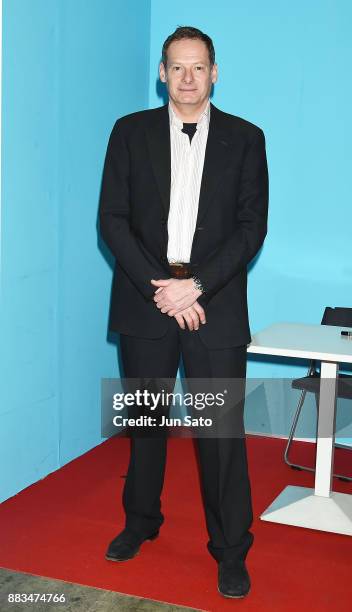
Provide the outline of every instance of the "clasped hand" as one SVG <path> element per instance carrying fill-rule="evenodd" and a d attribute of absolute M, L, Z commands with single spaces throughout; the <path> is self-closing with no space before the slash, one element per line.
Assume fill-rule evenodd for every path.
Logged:
<path fill-rule="evenodd" d="M 179 279 L 171 278 L 167 279 L 156 280 L 152 279 L 151 282 L 154 286 L 158 287 L 153 298 L 156 305 L 161 311 L 161 312 L 175 317 L 180 327 L 184 329 L 186 324 L 190 330 L 199 329 L 199 323 L 206 323 L 205 311 L 197 301 L 202 292 L 195 287 L 192 278 L 188 279 Z"/>

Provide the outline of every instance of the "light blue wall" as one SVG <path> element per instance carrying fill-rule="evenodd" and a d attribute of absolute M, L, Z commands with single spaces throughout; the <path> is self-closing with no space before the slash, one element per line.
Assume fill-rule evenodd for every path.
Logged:
<path fill-rule="evenodd" d="M 2 275 L 0 373 L 0 460 L 1 470 L 0 499 L 7 498 L 100 442 L 100 380 L 102 376 L 117 376 L 116 349 L 106 339 L 111 272 L 108 255 L 97 244 L 96 220 L 101 173 L 109 133 L 117 117 L 148 106 L 150 2 L 135 0 L 74 0 L 5 0 L 3 4 L 3 105 Z"/>
<path fill-rule="evenodd" d="M 2 282 L 1 317 L 0 454 L 1 476 L 1 499 L 5 498 L 54 469 L 58 464 L 57 350 L 57 329 L 58 201 L 56 173 L 58 164 L 58 123 L 57 75 L 53 69 L 57 52 L 57 6 L 46 2 L 25 3 L 11 0 L 3 3 L 3 104 L 2 127 L 2 201 L 1 264 Z"/>
<path fill-rule="evenodd" d="M 101 172 L 109 132 L 117 116 L 164 103 L 156 91 L 157 69 L 162 42 L 177 25 L 192 24 L 208 32 L 214 40 L 220 72 L 213 100 L 218 107 L 261 125 L 266 135 L 270 177 L 270 209 L 269 232 L 263 251 L 249 277 L 249 304 L 252 331 L 279 320 L 319 322 L 324 305 L 352 305 L 350 239 L 351 98 L 349 25 L 352 15 L 350 2 L 254 0 L 240 3 L 236 1 L 166 3 L 156 0 L 148 0 L 30 0 L 4 0 L 3 14 L 3 154 L 0 384 L 0 466 L 12 467 L 1 471 L 0 500 L 9 497 L 100 442 L 100 378 L 118 376 L 115 346 L 106 341 L 106 334 L 112 263 L 96 236 L 96 219 Z M 258 398 L 253 408 L 247 405 L 247 429 L 286 435 L 293 401 L 283 417 L 284 405 Z M 249 376 L 295 376 L 303 367 L 249 360 Z M 350 435 L 350 415 L 343 420 L 346 435 Z"/>
<path fill-rule="evenodd" d="M 250 321 L 253 332 L 278 321 L 319 323 L 326 305 L 352 306 L 351 210 L 352 206 L 350 178 L 352 163 L 352 81 L 350 77 L 352 54 L 350 27 L 352 16 L 352 3 L 347 0 L 299 0 L 295 2 L 273 0 L 221 1 L 215 2 L 179 0 L 166 6 L 161 0 L 152 0 L 151 27 L 150 82 L 149 107 L 159 106 L 163 101 L 156 86 L 161 47 L 164 40 L 179 25 L 192 25 L 208 33 L 213 38 L 220 75 L 211 101 L 222 110 L 245 118 L 261 127 L 265 131 L 270 177 L 270 210 L 268 235 L 260 256 L 250 273 L 248 290 Z M 287 434 L 293 405 L 284 417 L 263 402 L 262 411 L 247 409 L 247 429 Z M 288 361 L 287 365 L 275 360 L 254 360 L 251 356 L 247 375 L 255 377 L 290 377 L 303 374 L 307 368 Z"/>

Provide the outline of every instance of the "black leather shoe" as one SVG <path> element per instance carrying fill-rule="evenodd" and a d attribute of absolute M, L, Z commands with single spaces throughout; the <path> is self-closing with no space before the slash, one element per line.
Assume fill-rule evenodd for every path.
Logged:
<path fill-rule="evenodd" d="M 244 561 L 225 560 L 218 563 L 218 590 L 224 597 L 233 598 L 241 598 L 248 594 L 251 585 L 250 578 L 245 565 Z"/>
<path fill-rule="evenodd" d="M 137 555 L 142 543 L 147 540 L 153 540 L 159 536 L 159 530 L 146 537 L 141 536 L 128 528 L 125 528 L 122 532 L 115 537 L 109 545 L 105 557 L 107 560 L 114 561 L 123 561 L 131 559 Z"/>

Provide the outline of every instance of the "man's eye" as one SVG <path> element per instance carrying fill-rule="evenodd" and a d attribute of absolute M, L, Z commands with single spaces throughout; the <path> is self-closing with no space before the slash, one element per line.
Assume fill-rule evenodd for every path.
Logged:
<path fill-rule="evenodd" d="M 198 66 L 197 65 L 196 70 L 199 71 L 203 70 L 203 66 Z"/>
<path fill-rule="evenodd" d="M 177 71 L 181 68 L 178 66 L 174 66 L 173 69 L 175 71 Z"/>

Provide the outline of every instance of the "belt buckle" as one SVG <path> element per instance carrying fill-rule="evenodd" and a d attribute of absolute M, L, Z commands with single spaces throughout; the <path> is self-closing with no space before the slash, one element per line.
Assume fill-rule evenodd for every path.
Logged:
<path fill-rule="evenodd" d="M 190 265 L 189 263 L 181 262 L 173 262 L 169 264 L 175 276 L 175 278 L 180 278 L 184 279 L 190 277 Z"/>

